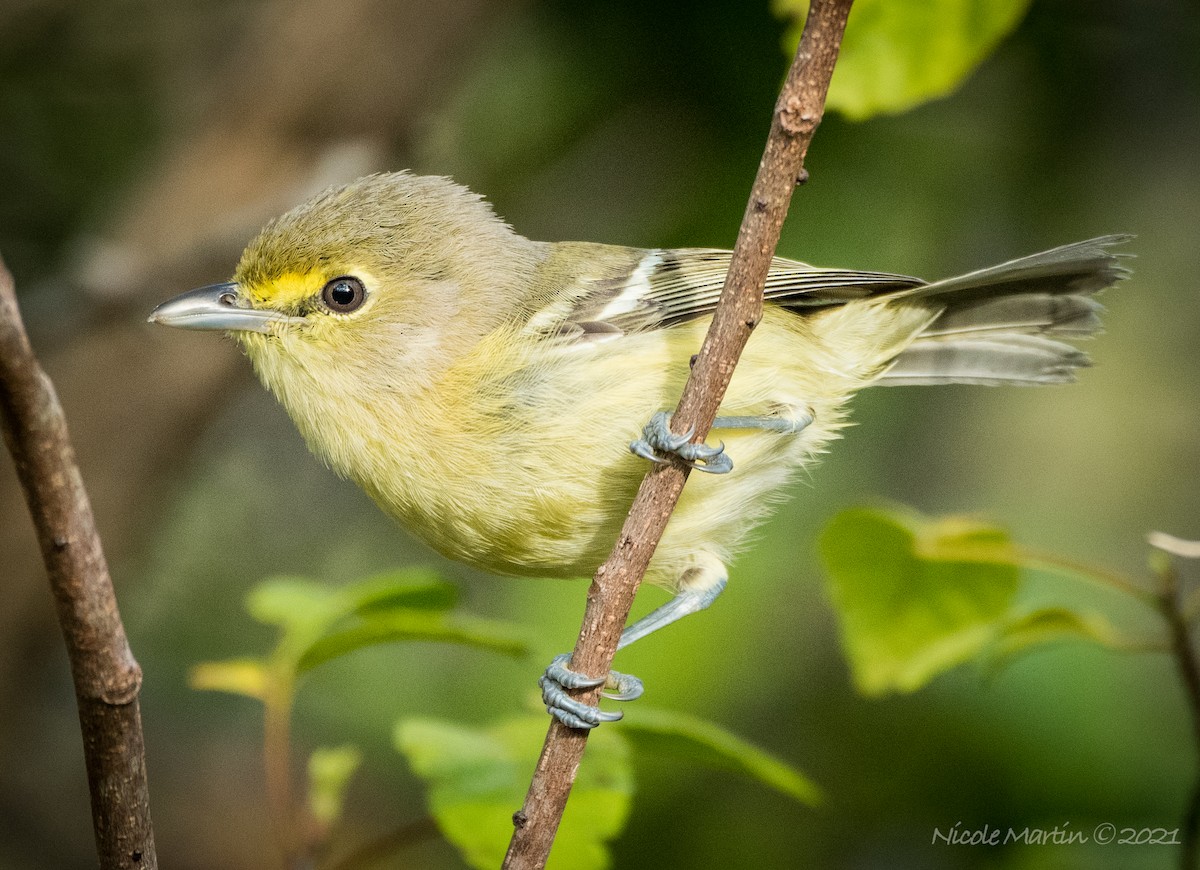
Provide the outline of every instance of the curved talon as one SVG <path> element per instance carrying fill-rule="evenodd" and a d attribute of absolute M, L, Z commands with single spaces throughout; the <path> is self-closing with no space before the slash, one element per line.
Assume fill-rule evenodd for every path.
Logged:
<path fill-rule="evenodd" d="M 644 692 L 644 685 L 640 679 L 635 676 L 613 671 L 609 675 L 606 685 L 606 689 L 611 686 L 616 691 L 602 691 L 602 696 L 615 701 L 628 701 L 638 699 Z"/>
<path fill-rule="evenodd" d="M 701 443 L 697 444 L 686 443 L 678 447 L 674 452 L 682 458 L 691 461 L 706 461 L 720 455 L 724 452 L 724 444 L 723 442 L 716 447 L 712 447 L 706 444 Z"/>
<path fill-rule="evenodd" d="M 717 474 L 726 473 L 732 469 L 733 465 L 732 461 L 728 455 L 724 453 L 724 443 L 714 447 L 704 444 L 695 444 L 687 443 L 674 452 L 687 464 L 694 469 Z"/>
<path fill-rule="evenodd" d="M 548 680 L 565 689 L 575 689 L 592 688 L 605 684 L 607 677 L 591 678 L 569 669 L 566 665 L 570 660 L 571 654 L 565 653 L 556 656 L 546 670 L 542 679 Z"/>
<path fill-rule="evenodd" d="M 569 727 L 589 730 L 604 722 L 619 721 L 624 715 L 619 712 L 607 712 L 574 698 L 567 693 L 567 689 L 593 688 L 602 684 L 610 685 L 618 691 L 613 693 L 603 692 L 603 696 L 616 700 L 631 700 L 640 696 L 644 690 L 641 681 L 634 676 L 613 672 L 606 678 L 591 678 L 570 670 L 566 665 L 570 658 L 570 654 L 561 654 L 554 659 L 538 682 L 548 713 Z"/>
<path fill-rule="evenodd" d="M 567 695 L 562 689 L 544 677 L 539 682 L 543 689 L 542 696 L 548 713 L 569 727 L 585 729 L 591 729 L 602 723 L 620 720 L 624 714 L 603 711 L 596 707 L 584 703 Z"/>
<path fill-rule="evenodd" d="M 657 455 L 654 451 L 653 447 L 646 441 L 641 438 L 630 443 L 629 447 L 632 453 L 642 458 L 657 464 L 662 464 L 668 461 Z"/>
<path fill-rule="evenodd" d="M 686 432 L 678 435 L 672 432 L 670 428 L 671 413 L 664 411 L 660 411 L 654 414 L 643 430 L 643 436 L 646 441 L 664 452 L 677 453 L 688 445 L 695 432 L 694 427 L 690 427 Z"/>
<path fill-rule="evenodd" d="M 593 723 L 580 718 L 568 711 L 556 708 L 548 708 L 548 712 L 555 718 L 568 727 L 583 730 L 590 730 L 596 727 L 598 723 Z"/>
<path fill-rule="evenodd" d="M 723 452 L 713 458 L 705 461 L 703 465 L 698 465 L 692 462 L 692 467 L 697 470 L 713 474 L 725 474 L 731 472 L 734 466 L 731 458 Z"/>
<path fill-rule="evenodd" d="M 733 467 L 732 461 L 724 452 L 724 444 L 714 447 L 704 444 L 690 444 L 695 431 L 692 427 L 686 433 L 678 435 L 670 431 L 669 424 L 671 416 L 666 410 L 655 413 L 643 429 L 643 437 L 630 443 L 630 449 L 634 454 L 659 464 L 667 461 L 661 454 L 673 454 L 682 462 L 695 470 L 718 474 L 728 473 Z"/>

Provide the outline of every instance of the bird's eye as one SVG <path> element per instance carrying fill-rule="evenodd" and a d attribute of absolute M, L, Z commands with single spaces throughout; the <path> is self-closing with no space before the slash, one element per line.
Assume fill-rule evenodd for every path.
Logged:
<path fill-rule="evenodd" d="M 342 276 L 329 281 L 324 287 L 321 293 L 322 300 L 329 310 L 338 313 L 348 313 L 357 310 L 366 300 L 366 289 L 360 280 L 352 276 Z"/>

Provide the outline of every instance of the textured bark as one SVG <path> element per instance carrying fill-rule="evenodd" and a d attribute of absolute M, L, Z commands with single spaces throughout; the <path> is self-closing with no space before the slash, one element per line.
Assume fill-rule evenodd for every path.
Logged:
<path fill-rule="evenodd" d="M 711 427 L 742 350 L 763 315 L 763 288 L 794 188 L 804 179 L 803 159 L 819 122 L 852 0 L 813 0 L 797 53 L 775 108 L 771 130 L 747 206 L 716 314 L 694 365 L 671 424 L 676 433 L 694 430 L 693 442 L 703 441 Z M 569 666 L 575 672 L 597 677 L 608 673 L 638 586 L 678 500 L 690 469 L 672 463 L 654 466 L 643 481 L 611 556 L 598 570 L 591 585 L 582 626 Z M 581 759 L 589 732 L 570 728 L 553 719 L 523 807 L 514 817 L 515 830 L 503 866 L 508 870 L 544 868 Z M 600 689 L 577 692 L 577 696 L 595 705 Z"/>
<path fill-rule="evenodd" d="M 97 849 L 102 870 L 157 867 L 150 815 L 142 730 L 138 702 L 142 673 L 129 648 L 92 511 L 69 439 L 65 419 L 52 385 L 36 361 L 20 318 L 11 276 L 0 260 L 0 427 L 14 462 L 29 511 L 33 519 L 71 666 L 82 732 Z"/>

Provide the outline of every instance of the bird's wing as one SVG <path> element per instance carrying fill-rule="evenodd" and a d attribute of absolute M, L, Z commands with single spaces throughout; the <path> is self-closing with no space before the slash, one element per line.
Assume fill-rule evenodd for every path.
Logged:
<path fill-rule="evenodd" d="M 670 326 L 714 312 L 730 262 L 731 252 L 717 249 L 686 249 L 635 251 L 629 256 L 602 275 L 573 280 L 552 302 L 532 317 L 529 325 L 542 334 L 572 341 L 597 341 Z M 819 308 L 924 285 L 923 280 L 895 274 L 819 268 L 797 261 L 774 258 L 765 286 L 766 301 L 799 310 Z"/>

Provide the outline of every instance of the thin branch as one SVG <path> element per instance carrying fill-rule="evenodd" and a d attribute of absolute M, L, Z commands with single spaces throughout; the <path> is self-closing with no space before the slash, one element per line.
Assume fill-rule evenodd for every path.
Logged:
<path fill-rule="evenodd" d="M 1196 764 L 1200 766 L 1200 666 L 1191 639 L 1190 629 L 1184 614 L 1177 571 L 1167 556 L 1157 570 L 1161 586 L 1159 593 L 1159 608 L 1170 632 L 1173 657 L 1183 685 L 1192 720 L 1192 737 L 1196 755 Z M 1182 819 L 1182 846 L 1180 856 L 1180 867 L 1184 870 L 1196 870 L 1200 853 L 1200 767 L 1198 767 L 1189 800 Z"/>
<path fill-rule="evenodd" d="M 823 114 L 825 98 L 852 0 L 813 0 L 797 53 L 775 108 L 771 129 L 747 207 L 717 310 L 671 422 L 674 432 L 694 431 L 693 441 L 702 441 L 711 427 L 742 350 L 763 313 L 763 289 L 794 188 L 802 178 L 804 155 Z M 654 466 L 643 481 L 611 556 L 598 570 L 591 585 L 582 626 L 569 667 L 577 672 L 596 677 L 608 674 L 618 641 L 640 582 L 688 477 L 688 468 L 672 463 Z M 587 733 L 552 720 L 523 808 L 514 817 L 515 830 L 503 865 L 506 870 L 531 870 L 544 867 L 586 744 Z M 577 692 L 579 697 L 595 705 L 599 689 Z"/>
<path fill-rule="evenodd" d="M 138 696 L 143 676 L 128 646 L 94 518 L 68 435 L 65 419 L 50 380 L 39 367 L 20 319 L 12 277 L 0 259 L 0 427 L 17 469 L 25 499 L 35 524 L 71 666 L 81 726 L 97 849 L 102 870 L 158 868 L 151 822 Z"/>
<path fill-rule="evenodd" d="M 263 760 L 268 809 L 285 868 L 289 870 L 305 866 L 309 859 L 298 832 L 297 808 L 293 804 L 292 772 L 291 719 L 294 696 L 290 673 L 279 677 L 279 669 L 275 669 L 274 684 L 264 698 L 264 719 Z"/>

